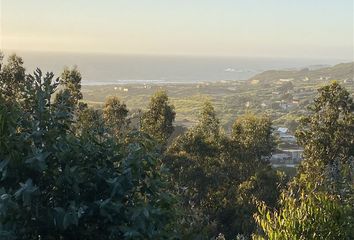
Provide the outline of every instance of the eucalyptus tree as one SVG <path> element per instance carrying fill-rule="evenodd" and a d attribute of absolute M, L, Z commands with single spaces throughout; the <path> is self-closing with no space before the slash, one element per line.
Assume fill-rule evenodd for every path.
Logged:
<path fill-rule="evenodd" d="M 126 104 L 122 103 L 119 99 L 118 97 L 110 97 L 106 99 L 103 110 L 103 115 L 105 122 L 112 131 L 115 136 L 120 137 L 125 133 L 123 132 L 127 132 L 129 124 L 129 119 L 127 119 L 129 111 L 128 110 Z"/>
<path fill-rule="evenodd" d="M 315 98 L 313 104 L 308 108 L 312 113 L 301 120 L 299 131 L 296 133 L 299 143 L 304 149 L 304 160 L 299 169 L 299 179 L 305 179 L 317 185 L 321 185 L 327 190 L 335 191 L 337 194 L 341 195 L 348 191 L 342 191 L 345 183 L 349 189 L 353 180 L 354 148 L 354 106 L 353 99 L 348 91 L 337 82 L 333 82 L 323 87 L 318 90 L 318 94 Z"/>
<path fill-rule="evenodd" d="M 191 231 L 198 229 L 199 232 L 204 233 L 204 238 L 216 237 L 220 232 L 228 239 L 234 239 L 239 233 L 248 236 L 254 231 L 256 225 L 252 216 L 257 210 L 256 205 L 253 199 L 261 200 L 274 207 L 280 194 L 279 186 L 283 178 L 276 171 L 272 170 L 268 162 L 260 158 L 269 156 L 273 147 L 271 122 L 268 118 L 253 116 L 240 116 L 234 126 L 234 130 L 231 137 L 227 136 L 222 130 L 215 110 L 210 102 L 205 102 L 203 106 L 196 125 L 175 140 L 167 150 L 165 157 L 166 165 L 170 168 L 174 181 L 178 184 L 184 206 L 197 216 L 197 221 L 202 227 L 193 226 Z M 198 218 L 198 213 L 205 215 L 204 219 Z M 262 144 L 269 144 L 265 148 Z"/>
<path fill-rule="evenodd" d="M 175 114 L 174 105 L 170 104 L 168 96 L 166 92 L 161 90 L 156 92 L 151 98 L 148 107 L 147 111 L 143 115 L 141 121 L 141 131 L 145 132 L 157 140 L 160 144 L 165 144 L 170 136 L 174 130 L 173 122 L 175 121 L 175 117 L 176 113 Z"/>
<path fill-rule="evenodd" d="M 9 56 L 7 60 L 6 64 L 2 64 L 3 56 L 1 53 L 0 60 L 1 65 L 0 70 L 0 89 L 4 98 L 11 99 L 21 98 L 20 94 L 21 94 L 25 84 L 25 69 L 23 65 L 23 61 L 22 58 L 14 54 Z"/>
<path fill-rule="evenodd" d="M 299 168 L 297 175 L 282 194 L 278 210 L 271 209 L 265 203 L 259 202 L 259 212 L 254 216 L 260 227 L 260 231 L 253 239 L 269 239 L 273 240 L 282 239 L 351 239 L 354 235 L 354 210 L 353 206 L 354 198 L 353 184 L 354 144 L 354 106 L 352 98 L 346 89 L 336 82 L 332 83 L 318 89 L 318 93 L 309 109 L 311 113 L 302 119 L 299 129 L 296 134 L 300 145 L 304 148 L 304 159 Z"/>

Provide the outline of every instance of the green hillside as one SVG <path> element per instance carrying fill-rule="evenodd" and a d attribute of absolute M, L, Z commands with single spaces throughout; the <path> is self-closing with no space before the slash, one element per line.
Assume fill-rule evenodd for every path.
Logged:
<path fill-rule="evenodd" d="M 349 79 L 353 80 L 354 70 L 353 72 L 354 66 L 354 61 L 349 63 L 341 63 L 331 67 L 327 67 L 314 70 L 310 70 L 307 68 L 300 70 L 272 70 L 266 71 L 256 75 L 249 79 L 250 81 L 255 80 L 270 82 L 277 81 L 281 79 L 304 80 L 344 80 Z"/>

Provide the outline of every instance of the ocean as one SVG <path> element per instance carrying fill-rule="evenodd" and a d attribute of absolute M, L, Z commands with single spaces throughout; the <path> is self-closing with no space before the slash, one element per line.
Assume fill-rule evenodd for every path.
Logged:
<path fill-rule="evenodd" d="M 130 55 L 98 54 L 67 53 L 20 52 L 15 52 L 23 58 L 25 66 L 28 72 L 33 72 L 34 69 L 38 67 L 44 72 L 54 72 L 57 76 L 65 66 L 70 66 L 77 65 L 82 75 L 84 85 L 118 84 L 135 83 L 156 83 L 160 84 L 177 83 L 216 82 L 217 81 L 234 80 L 245 80 L 261 72 L 272 69 L 299 69 L 311 66 L 322 66 L 333 65 L 341 62 L 341 60 L 329 59 L 305 59 L 283 58 L 266 58 L 244 57 L 215 57 L 209 56 L 205 57 L 195 56 L 176 56 Z M 5 56 L 11 53 L 12 52 L 5 52 Z"/>

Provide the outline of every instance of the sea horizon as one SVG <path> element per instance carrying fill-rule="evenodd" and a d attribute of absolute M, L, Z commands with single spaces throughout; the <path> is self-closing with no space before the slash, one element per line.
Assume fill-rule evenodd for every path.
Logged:
<path fill-rule="evenodd" d="M 289 69 L 298 70 L 304 68 L 319 68 L 351 61 L 348 59 L 311 59 L 307 58 L 259 57 L 217 56 L 169 55 L 129 54 L 84 53 L 64 52 L 46 52 L 24 51 L 4 50 L 5 56 L 15 53 L 23 58 L 25 66 L 28 72 L 32 72 L 38 67 L 44 72 L 53 72 L 57 77 L 65 66 L 70 67 L 77 66 L 82 74 L 82 85 L 104 85 L 135 84 L 193 84 L 207 82 L 216 82 L 227 81 L 246 80 L 257 74 L 267 70 L 272 70 Z"/>

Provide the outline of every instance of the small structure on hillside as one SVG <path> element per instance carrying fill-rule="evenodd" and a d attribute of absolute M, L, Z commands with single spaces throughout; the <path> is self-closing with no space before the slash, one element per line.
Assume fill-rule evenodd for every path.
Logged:
<path fill-rule="evenodd" d="M 296 143 L 296 137 L 294 135 L 290 134 L 289 129 L 284 127 L 279 127 L 275 132 L 279 137 L 279 139 L 283 142 L 289 143 L 293 144 Z"/>
<path fill-rule="evenodd" d="M 277 151 L 279 152 L 273 154 L 270 160 L 271 163 L 274 164 L 298 164 L 301 162 L 302 158 L 303 150 L 301 149 L 286 149 L 282 150 Z"/>

